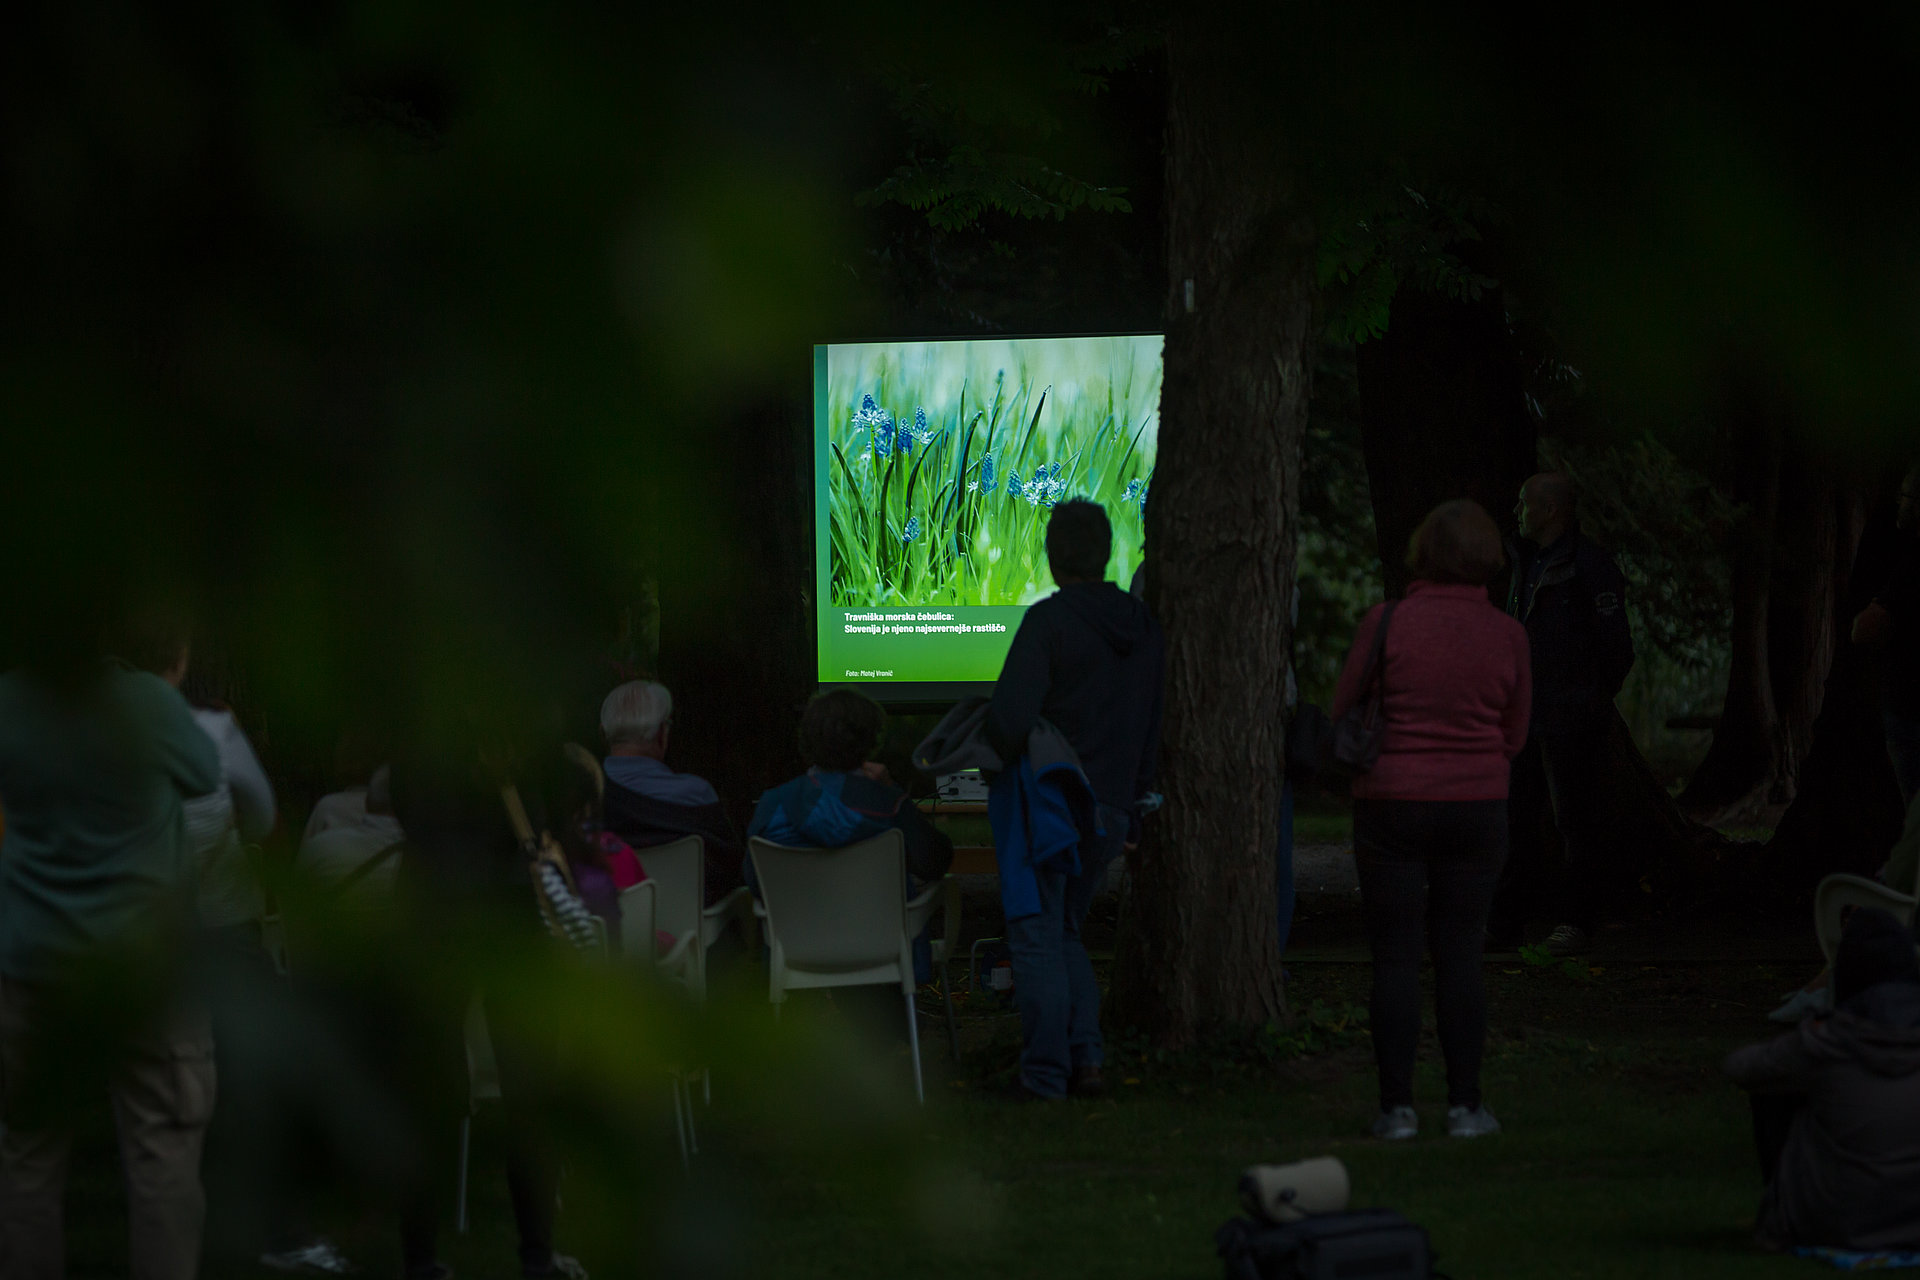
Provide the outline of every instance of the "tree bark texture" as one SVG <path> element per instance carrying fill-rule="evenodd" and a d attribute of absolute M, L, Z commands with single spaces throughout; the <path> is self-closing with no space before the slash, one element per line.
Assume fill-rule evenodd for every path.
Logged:
<path fill-rule="evenodd" d="M 1517 355 L 1498 299 L 1462 300 L 1408 288 L 1394 296 L 1386 334 L 1359 346 L 1356 355 L 1362 402 L 1363 442 L 1378 542 L 1389 598 L 1403 594 L 1407 583 L 1406 553 L 1411 535 L 1430 510 L 1444 500 L 1465 497 L 1477 501 L 1503 526 L 1525 480 L 1536 470 L 1536 431 L 1525 403 Z"/>
<path fill-rule="evenodd" d="M 1743 510 L 1732 537 L 1730 582 L 1732 602 L 1728 685 L 1720 718 L 1707 754 L 1682 793 L 1681 804 L 1691 812 L 1719 813 L 1770 782 L 1780 749 L 1768 646 L 1773 551 L 1782 465 L 1783 435 L 1778 424 L 1764 424 L 1748 434 L 1743 447 L 1737 447 L 1731 497 Z"/>
<path fill-rule="evenodd" d="M 1822 679 L 1818 714 L 1810 723 L 1807 752 L 1798 767 L 1796 794 L 1777 827 L 1766 851 L 1772 887 L 1790 899 L 1805 896 L 1825 874 L 1843 871 L 1870 875 L 1877 871 L 1901 830 L 1903 811 L 1887 752 L 1873 661 L 1847 641 L 1853 618 L 1883 586 L 1898 538 L 1893 528 L 1893 492 L 1890 484 L 1871 501 L 1867 485 L 1843 476 L 1835 489 L 1831 574 L 1823 592 L 1832 629 L 1831 661 Z"/>
<path fill-rule="evenodd" d="M 1745 510 L 1732 550 L 1734 608 L 1727 696 L 1711 748 L 1681 798 L 1685 807 L 1723 822 L 1753 820 L 1794 800 L 1827 691 L 1827 683 L 1852 615 L 1840 616 L 1865 510 L 1864 492 L 1848 478 L 1844 466 L 1815 443 L 1791 437 L 1776 424 L 1763 424 L 1751 432 L 1734 480 L 1735 497 Z"/>
<path fill-rule="evenodd" d="M 1149 598 L 1167 633 L 1166 700 L 1159 776 L 1167 805 L 1147 824 L 1120 933 L 1113 990 L 1114 1018 L 1176 1048 L 1206 1025 L 1258 1025 L 1286 1017 L 1276 926 L 1275 859 L 1283 754 L 1284 681 L 1294 569 L 1297 472 L 1310 390 L 1307 348 L 1312 283 L 1312 230 L 1258 69 L 1233 62 L 1244 45 L 1204 6 L 1176 17 L 1168 41 L 1167 208 L 1170 285 L 1159 449 L 1149 513 Z"/>

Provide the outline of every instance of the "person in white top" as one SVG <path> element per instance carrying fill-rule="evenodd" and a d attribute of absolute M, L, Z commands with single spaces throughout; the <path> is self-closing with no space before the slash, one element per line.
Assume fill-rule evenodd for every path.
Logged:
<path fill-rule="evenodd" d="M 193 717 L 217 748 L 222 770 L 222 785 L 212 794 L 184 802 L 189 848 L 198 870 L 197 915 L 205 929 L 257 927 L 265 912 L 265 899 L 259 880 L 244 846 L 262 838 L 274 825 L 276 810 L 272 787 L 251 745 L 232 712 L 222 706 L 195 705 Z"/>
<path fill-rule="evenodd" d="M 344 900 L 358 906 L 371 906 L 390 898 L 399 859 L 390 855 L 363 871 L 370 860 L 387 853 L 406 838 L 392 810 L 389 766 L 383 765 L 374 772 L 368 785 L 326 795 L 316 804 L 297 855 L 296 867 L 302 874 L 324 884 L 340 884 L 353 878 Z"/>

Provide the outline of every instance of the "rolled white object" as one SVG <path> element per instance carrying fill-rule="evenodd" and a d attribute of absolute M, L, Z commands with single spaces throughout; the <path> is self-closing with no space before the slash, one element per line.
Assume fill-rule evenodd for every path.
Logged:
<path fill-rule="evenodd" d="M 1276 1223 L 1294 1222 L 1313 1215 L 1342 1212 L 1348 1207 L 1351 1189 L 1348 1172 L 1343 1162 L 1336 1157 L 1320 1157 L 1290 1164 L 1253 1166 L 1244 1171 L 1240 1183 L 1242 1205 L 1250 1215 Z"/>

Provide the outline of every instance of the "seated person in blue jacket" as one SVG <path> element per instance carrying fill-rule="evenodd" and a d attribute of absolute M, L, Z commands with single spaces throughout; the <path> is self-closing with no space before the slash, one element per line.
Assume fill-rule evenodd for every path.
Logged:
<path fill-rule="evenodd" d="M 879 743 L 887 714 L 878 704 L 856 692 L 842 689 L 824 692 L 811 699 L 802 716 L 798 741 L 807 772 L 761 795 L 749 827 L 749 836 L 792 847 L 835 848 L 856 843 L 895 828 L 904 834 L 908 875 L 917 887 L 941 878 L 952 862 L 953 845 L 892 781 L 884 765 L 868 759 Z M 751 864 L 746 869 L 747 882 L 759 892 Z"/>
<path fill-rule="evenodd" d="M 742 846 L 735 827 L 714 787 L 702 777 L 673 770 L 666 762 L 674 704 L 670 691 L 656 682 L 636 680 L 615 687 L 602 702 L 601 726 L 609 748 L 603 763 L 605 782 L 604 827 L 636 851 L 693 835 L 703 837 L 705 856 L 705 900 L 709 906 L 742 884 Z"/>
<path fill-rule="evenodd" d="M 1044 718 L 1072 747 L 1098 806 L 1101 835 L 1083 835 L 1073 860 L 1063 855 L 1036 867 L 1038 911 L 1008 918 L 1007 935 L 1024 1038 L 1017 1090 L 1027 1097 L 1095 1096 L 1104 1091 L 1099 987 L 1080 932 L 1109 863 L 1121 854 L 1154 771 L 1159 738 L 1164 645 L 1160 629 L 1143 602 L 1106 580 L 1112 528 L 1102 507 L 1076 499 L 1054 507 L 1044 541 L 1057 592 L 1031 605 L 1015 634 L 988 709 L 985 731 L 998 757 L 1010 767 L 1024 755 L 1037 720 Z"/>

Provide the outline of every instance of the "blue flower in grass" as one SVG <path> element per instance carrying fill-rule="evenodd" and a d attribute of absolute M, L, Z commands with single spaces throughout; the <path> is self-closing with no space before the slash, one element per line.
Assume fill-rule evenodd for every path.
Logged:
<path fill-rule="evenodd" d="M 1011 499 L 1017 499 L 1023 496 L 1023 483 L 1017 470 L 1010 470 L 1007 477 L 1006 488 L 1007 495 Z"/>
<path fill-rule="evenodd" d="M 917 539 L 921 530 L 920 519 L 916 516 L 908 518 L 902 537 L 903 543 L 910 543 Z"/>
<path fill-rule="evenodd" d="M 872 395 L 863 395 L 861 406 L 853 415 L 852 424 L 856 430 L 864 429 L 869 432 L 873 452 L 883 461 L 890 457 L 895 441 L 895 430 L 892 415 L 886 410 L 877 406 Z"/>
<path fill-rule="evenodd" d="M 978 484 L 981 492 L 990 495 L 995 492 L 997 487 L 996 472 L 996 463 L 992 453 L 984 453 L 981 459 Z"/>

